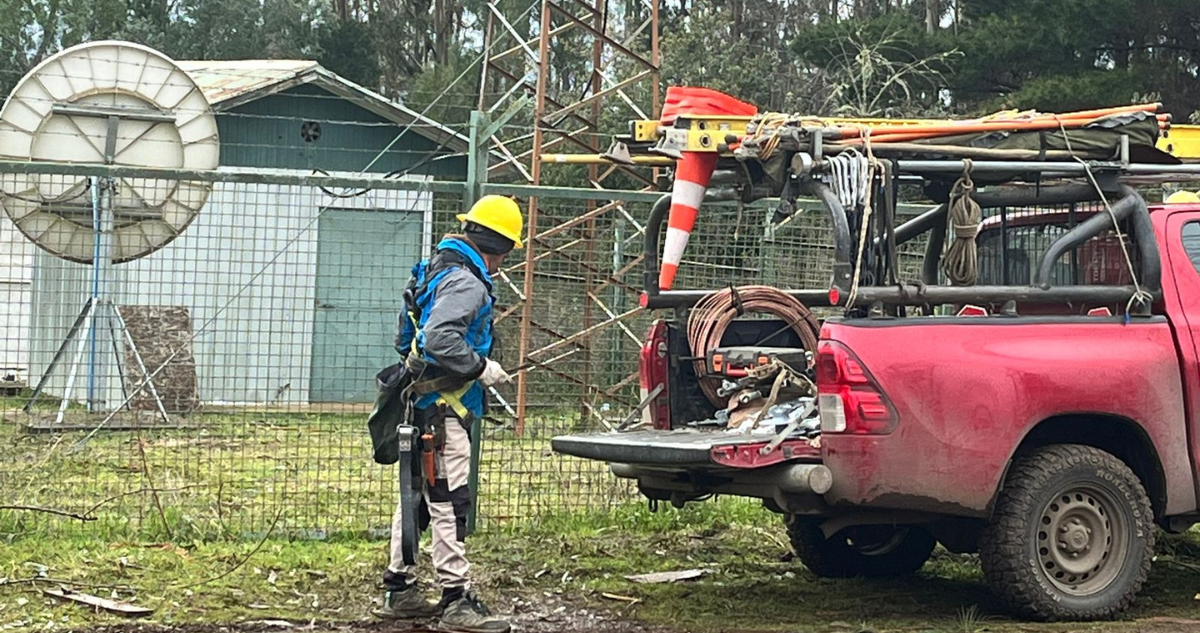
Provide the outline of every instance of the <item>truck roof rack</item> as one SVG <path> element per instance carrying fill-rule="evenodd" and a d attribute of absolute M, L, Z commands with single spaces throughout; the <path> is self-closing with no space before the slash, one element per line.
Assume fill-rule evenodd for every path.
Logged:
<path fill-rule="evenodd" d="M 899 306 L 913 306 L 970 303 L 998 304 L 1008 301 L 1051 304 L 1060 303 L 1133 304 L 1136 312 L 1147 312 L 1153 299 L 1161 294 L 1161 263 L 1146 202 L 1136 190 L 1114 178 L 1111 170 L 1092 172 L 1098 185 L 1077 181 L 1064 181 L 1041 187 L 1005 185 L 971 195 L 982 208 L 1024 207 L 1091 202 L 1106 199 L 1112 213 L 1096 213 L 1053 242 L 1043 253 L 1034 283 L 1027 286 L 938 286 L 938 267 L 947 232 L 948 205 L 944 202 L 902 224 L 890 228 L 893 243 L 898 246 L 928 234 L 921 285 L 900 284 L 859 287 L 848 305 L 854 272 L 856 246 L 848 214 L 833 188 L 810 172 L 800 180 L 802 187 L 823 203 L 833 229 L 834 263 L 830 288 L 789 290 L 790 294 L 810 306 L 862 307 L 877 303 Z M 1051 279 L 1052 266 L 1063 254 L 1093 238 L 1113 230 L 1113 219 L 1130 226 L 1141 277 L 1139 285 L 1105 286 L 1093 285 L 1054 286 Z M 694 304 L 710 292 L 702 290 L 659 290 L 658 285 L 658 243 L 670 204 L 670 194 L 665 194 L 652 208 L 645 236 L 645 262 L 643 306 L 650 308 L 685 308 Z M 972 168 L 1012 170 L 1008 163 L 993 167 L 982 161 L 973 163 Z M 729 193 L 713 189 L 705 201 L 727 200 Z M 1145 166 L 1129 165 L 1135 173 L 1153 174 L 1158 172 Z M 962 161 L 937 161 L 951 164 L 961 170 Z M 1082 174 L 1089 173 L 1084 164 L 1074 163 Z M 871 245 L 879 245 L 885 240 L 876 236 Z M 1200 166 L 1190 166 L 1200 178 Z M 949 166 L 937 165 L 950 174 Z M 1024 165 L 1037 171 L 1039 165 Z M 1061 169 L 1062 165 L 1050 165 L 1051 169 Z"/>
<path fill-rule="evenodd" d="M 800 195 L 815 197 L 826 210 L 832 228 L 834 260 L 830 288 L 788 291 L 807 305 L 858 308 L 883 304 L 895 311 L 900 307 L 971 303 L 1124 304 L 1134 313 L 1147 313 L 1160 292 L 1161 263 L 1145 201 L 1134 185 L 1200 180 L 1200 126 L 1175 126 L 1157 102 L 1069 113 L 1005 112 L 973 120 L 827 118 L 756 112 L 750 104 L 735 103 L 747 112 L 696 113 L 686 110 L 686 89 L 679 87 L 680 106 L 658 121 L 634 121 L 605 154 L 543 157 L 560 163 L 596 162 L 682 167 L 691 156 L 708 155 L 710 179 L 700 185 L 705 202 L 778 198 L 775 221 L 789 218 Z M 951 219 L 950 191 L 964 180 L 978 186 L 966 195 L 983 209 L 1103 202 L 1106 213 L 1095 213 L 1063 234 L 1042 252 L 1036 272 L 1029 285 L 941 285 L 939 269 Z M 1138 259 L 1131 264 L 1132 285 L 1054 285 L 1052 271 L 1060 256 L 1107 232 L 1115 232 L 1125 256 Z M 660 285 L 659 237 L 672 204 L 668 194 L 654 204 L 645 235 L 645 290 L 641 304 L 651 308 L 686 308 L 709 292 L 669 289 L 673 273 Z M 902 283 L 893 257 L 895 247 L 928 236 L 920 284 Z M 896 226 L 896 189 L 902 184 L 919 184 L 937 207 Z M 860 285 L 862 250 L 881 254 L 874 271 L 891 282 Z M 1129 228 L 1130 244 L 1121 227 Z"/>

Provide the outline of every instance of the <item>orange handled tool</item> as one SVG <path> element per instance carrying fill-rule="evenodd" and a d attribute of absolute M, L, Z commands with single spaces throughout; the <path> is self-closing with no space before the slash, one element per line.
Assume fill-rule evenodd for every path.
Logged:
<path fill-rule="evenodd" d="M 433 449 L 434 435 L 426 433 L 421 436 L 422 442 L 422 463 L 426 480 L 431 486 L 436 479 L 436 466 L 435 455 Z"/>

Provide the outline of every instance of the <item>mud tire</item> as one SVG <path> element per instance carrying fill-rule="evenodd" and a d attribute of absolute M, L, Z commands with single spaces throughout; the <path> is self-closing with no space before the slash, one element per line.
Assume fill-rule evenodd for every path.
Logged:
<path fill-rule="evenodd" d="M 1154 550 L 1155 530 L 1151 505 L 1142 483 L 1127 465 L 1108 452 L 1083 445 L 1052 445 L 1038 449 L 1018 459 L 1011 468 L 996 502 L 993 516 L 981 535 L 981 564 L 987 583 L 1008 607 L 1030 619 L 1083 621 L 1109 619 L 1129 608 L 1147 578 Z"/>
<path fill-rule="evenodd" d="M 808 569 L 820 578 L 889 577 L 908 575 L 920 569 L 929 558 L 937 542 L 927 530 L 918 526 L 857 526 L 846 528 L 827 539 L 820 528 L 820 519 L 793 517 L 786 523 L 789 539 L 796 555 Z"/>

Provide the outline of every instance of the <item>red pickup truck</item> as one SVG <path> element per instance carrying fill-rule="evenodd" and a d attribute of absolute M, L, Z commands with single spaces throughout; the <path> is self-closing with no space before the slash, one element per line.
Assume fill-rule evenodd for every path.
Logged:
<path fill-rule="evenodd" d="M 655 290 L 650 272 L 645 304 L 677 311 L 654 322 L 641 354 L 644 423 L 635 431 L 559 436 L 552 441 L 557 452 L 608 462 L 616 476 L 634 479 L 645 497 L 680 505 L 715 493 L 760 498 L 767 507 L 783 515 L 798 558 L 819 577 L 884 576 L 912 573 L 923 565 L 938 542 L 951 552 L 979 552 L 987 583 L 1013 609 L 1028 618 L 1084 620 L 1113 617 L 1131 604 L 1149 573 L 1157 528 L 1178 533 L 1198 521 L 1198 474 L 1200 470 L 1200 205 L 1147 205 L 1131 188 L 1110 183 L 1107 208 L 1090 185 L 1000 189 L 975 196 L 988 213 L 978 236 L 980 279 L 970 288 L 938 285 L 939 261 L 947 235 L 944 205 L 895 228 L 895 243 L 926 239 L 923 283 L 862 287 L 849 307 L 837 266 L 855 261 L 835 218 L 837 257 L 832 291 L 789 291 L 809 305 L 838 306 L 845 315 L 824 319 L 813 361 L 820 435 L 768 437 L 694 425 L 718 410 L 701 395 L 686 336 L 686 312 L 705 292 Z M 778 320 L 734 320 L 721 346 L 759 345 L 765 333 L 779 334 Z M 826 188 L 816 182 L 810 190 L 835 213 L 846 213 Z M 773 345 L 798 346 L 794 336 Z M 658 235 L 647 236 L 648 253 Z"/>

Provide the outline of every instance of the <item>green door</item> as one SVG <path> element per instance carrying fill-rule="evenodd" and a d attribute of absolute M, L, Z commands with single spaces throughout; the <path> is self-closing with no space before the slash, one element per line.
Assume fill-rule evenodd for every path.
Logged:
<path fill-rule="evenodd" d="M 399 357 L 393 348 L 397 315 L 402 304 L 402 292 L 409 279 L 411 267 L 420 257 L 423 238 L 422 213 L 414 211 L 345 210 L 328 209 L 318 219 L 317 274 L 315 292 L 316 312 L 314 330 L 310 400 L 316 402 L 373 403 L 375 395 L 374 377 L 379 370 L 397 361 Z"/>

